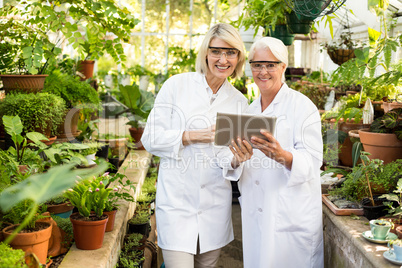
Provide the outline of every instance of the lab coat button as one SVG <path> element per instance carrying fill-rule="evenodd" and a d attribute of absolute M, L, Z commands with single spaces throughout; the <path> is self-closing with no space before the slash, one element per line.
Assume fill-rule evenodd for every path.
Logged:
<path fill-rule="evenodd" d="M 255 182 L 256 185 L 259 185 L 259 181 L 257 179 Z"/>
<path fill-rule="evenodd" d="M 200 211 L 199 210 L 198 215 L 201 215 L 202 213 L 202 211 Z"/>
<path fill-rule="evenodd" d="M 201 185 L 201 189 L 204 189 L 205 187 L 205 185 Z"/>
<path fill-rule="evenodd" d="M 261 212 L 262 212 L 262 208 L 258 208 L 258 211 Z"/>

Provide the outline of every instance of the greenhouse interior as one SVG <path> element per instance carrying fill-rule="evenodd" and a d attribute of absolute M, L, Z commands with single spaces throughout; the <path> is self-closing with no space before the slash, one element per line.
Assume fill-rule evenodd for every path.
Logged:
<path fill-rule="evenodd" d="M 221 268 L 366 267 L 402 267 L 402 0 L 45 0 L 0 0 L 0 267 L 119 268 L 123 267 L 170 268 L 217 267 Z"/>

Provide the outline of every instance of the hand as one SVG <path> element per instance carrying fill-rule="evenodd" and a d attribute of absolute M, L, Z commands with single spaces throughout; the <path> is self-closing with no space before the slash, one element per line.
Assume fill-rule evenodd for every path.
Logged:
<path fill-rule="evenodd" d="M 234 156 L 231 163 L 232 167 L 233 168 L 237 168 L 240 164 L 241 163 L 246 161 L 250 159 L 253 154 L 253 149 L 251 145 L 245 140 L 242 141 L 239 137 L 236 142 L 233 138 L 232 143 L 229 147 Z"/>
<path fill-rule="evenodd" d="M 265 136 L 267 140 L 253 136 L 251 137 L 251 141 L 254 146 L 254 148 L 258 149 L 268 157 L 284 165 L 290 170 L 292 165 L 293 155 L 289 152 L 284 150 L 276 139 L 266 130 L 261 129 L 260 133 Z"/>
<path fill-rule="evenodd" d="M 186 131 L 184 131 L 182 137 L 182 142 L 185 146 L 190 144 L 199 143 L 210 143 L 214 141 L 215 133 L 215 125 L 211 125 L 211 126 L 205 129 Z"/>

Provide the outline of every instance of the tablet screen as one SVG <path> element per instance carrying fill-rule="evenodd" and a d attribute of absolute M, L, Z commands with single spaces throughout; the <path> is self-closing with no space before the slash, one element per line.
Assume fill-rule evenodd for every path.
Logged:
<path fill-rule="evenodd" d="M 240 115 L 236 114 L 217 113 L 216 125 L 215 134 L 215 145 L 220 146 L 227 146 L 231 144 L 231 140 L 240 137 L 246 140 L 251 143 L 250 139 L 253 135 L 262 138 L 266 138 L 260 132 L 261 129 L 266 129 L 269 133 L 274 133 L 276 121 L 276 117 L 271 117 L 259 115 L 248 115 L 244 114 Z"/>

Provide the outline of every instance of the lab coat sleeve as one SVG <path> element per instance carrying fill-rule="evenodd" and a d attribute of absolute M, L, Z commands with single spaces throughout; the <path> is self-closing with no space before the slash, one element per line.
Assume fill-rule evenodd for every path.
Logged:
<path fill-rule="evenodd" d="M 290 150 L 293 156 L 292 169 L 285 172 L 288 177 L 287 187 L 299 185 L 317 177 L 317 175 L 322 164 L 323 151 L 323 147 L 321 131 L 321 123 L 318 111 L 315 106 L 310 109 L 306 109 L 306 113 L 301 113 L 300 117 L 295 119 L 294 138 L 294 146 Z"/>
<path fill-rule="evenodd" d="M 244 162 L 240 164 L 241 165 L 234 169 L 231 165 L 231 163 L 233 158 L 233 154 L 228 147 L 215 147 L 215 148 L 217 152 L 217 157 L 218 161 L 216 161 L 216 165 L 222 169 L 222 174 L 225 179 L 233 181 L 238 181 L 241 175 L 243 170 Z"/>
<path fill-rule="evenodd" d="M 182 143 L 182 136 L 185 129 L 185 119 L 183 111 L 176 106 L 174 102 L 175 97 L 172 82 L 168 80 L 162 87 L 158 94 L 153 108 L 148 118 L 141 141 L 145 149 L 149 152 L 157 156 L 178 159 L 180 159 L 181 153 L 184 147 Z"/>

